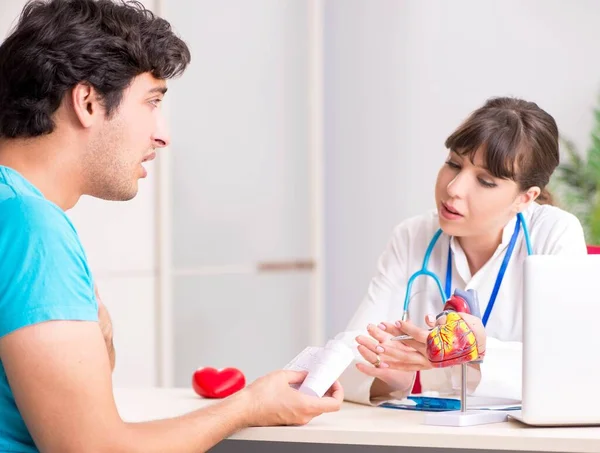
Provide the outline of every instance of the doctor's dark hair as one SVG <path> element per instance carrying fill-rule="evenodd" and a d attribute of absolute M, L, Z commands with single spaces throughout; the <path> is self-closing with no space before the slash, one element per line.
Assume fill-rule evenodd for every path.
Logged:
<path fill-rule="evenodd" d="M 537 200 L 540 203 L 552 203 L 551 196 L 545 188 L 559 163 L 559 132 L 554 118 L 536 104 L 518 98 L 501 97 L 489 99 L 481 108 L 474 111 L 458 129 L 446 139 L 445 146 L 463 156 L 467 156 L 473 161 L 476 151 L 481 148 L 484 153 L 484 161 L 488 170 L 494 177 L 514 180 L 523 192 L 533 186 L 539 187 L 542 191 Z"/>
<path fill-rule="evenodd" d="M 26 4 L 14 29 L 0 47 L 0 138 L 27 138 L 51 133 L 55 126 L 52 118 L 67 93 L 79 83 L 87 83 L 98 92 L 108 117 L 118 108 L 125 90 L 136 76 L 147 72 L 158 79 L 170 79 L 183 73 L 191 58 L 187 45 L 175 35 L 167 21 L 154 15 L 139 2 L 102 0 L 33 0 Z"/>

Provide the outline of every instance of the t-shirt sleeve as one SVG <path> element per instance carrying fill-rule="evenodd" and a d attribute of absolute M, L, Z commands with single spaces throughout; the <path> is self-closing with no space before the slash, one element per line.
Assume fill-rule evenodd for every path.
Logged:
<path fill-rule="evenodd" d="M 0 203 L 0 338 L 22 327 L 52 320 L 65 320 L 98 321 L 98 307 L 94 292 L 93 280 L 89 270 L 84 252 L 75 229 L 62 211 L 44 199 L 32 197 L 14 197 Z"/>

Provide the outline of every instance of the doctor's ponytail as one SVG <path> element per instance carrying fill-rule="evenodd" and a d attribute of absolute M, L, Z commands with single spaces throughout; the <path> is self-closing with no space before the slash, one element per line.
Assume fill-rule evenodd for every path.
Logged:
<path fill-rule="evenodd" d="M 559 137 L 558 128 L 553 117 L 534 103 L 515 98 L 501 97 L 490 99 L 480 108 L 473 112 L 459 128 L 447 138 L 445 144 L 447 148 L 473 160 L 477 151 L 483 149 L 485 165 L 494 177 L 514 180 L 523 192 L 536 185 L 542 192 L 536 201 L 541 204 L 552 204 L 552 197 L 546 188 L 552 174 L 559 163 Z"/>
<path fill-rule="evenodd" d="M 541 192 L 536 201 L 539 204 L 554 205 L 554 199 L 551 193 L 547 188 L 543 188 Z"/>

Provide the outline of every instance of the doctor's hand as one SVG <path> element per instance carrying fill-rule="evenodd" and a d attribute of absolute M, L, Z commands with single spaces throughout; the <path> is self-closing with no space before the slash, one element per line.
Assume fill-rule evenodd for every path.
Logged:
<path fill-rule="evenodd" d="M 461 324 L 457 323 L 455 319 L 449 320 L 444 312 L 436 318 L 431 315 L 426 316 L 425 320 L 427 325 L 434 330 L 435 334 L 433 338 L 431 336 L 432 332 L 418 327 L 408 321 L 397 321 L 394 325 L 387 323 L 380 324 L 380 329 L 384 330 L 392 335 L 409 335 L 413 339 L 400 341 L 405 345 L 417 351 L 428 361 L 433 360 L 432 365 L 438 367 L 450 366 L 458 363 L 462 363 L 466 360 L 473 360 L 478 357 L 482 358 L 485 354 L 486 338 L 485 329 L 480 318 L 463 312 L 456 312 L 451 316 L 462 318 Z M 473 345 L 468 339 L 467 331 L 473 333 L 477 352 L 468 359 L 464 353 L 472 350 Z M 460 352 L 460 359 L 452 358 Z M 428 338 L 433 342 L 428 345 Z"/>
<path fill-rule="evenodd" d="M 359 336 L 355 339 L 359 343 L 358 350 L 364 359 L 372 365 L 360 363 L 356 365 L 357 369 L 366 375 L 376 378 L 371 387 L 370 396 L 373 398 L 389 394 L 394 391 L 408 394 L 412 390 L 417 370 L 431 368 L 430 364 L 420 353 L 398 341 L 390 341 L 393 335 L 386 331 L 393 325 L 387 323 L 388 328 L 384 325 L 376 326 L 372 325 L 368 326 L 368 331 L 371 337 Z"/>
<path fill-rule="evenodd" d="M 426 340 L 429 330 L 421 329 L 409 322 L 397 322 L 397 325 L 385 322 L 381 323 L 377 326 L 370 324 L 367 329 L 370 337 L 360 336 L 355 339 L 359 343 L 358 350 L 364 359 L 374 365 L 372 366 L 360 364 L 359 370 L 366 374 L 373 373 L 373 367 L 381 374 L 388 370 L 393 370 L 409 372 L 433 368 L 426 356 Z M 405 334 L 411 335 L 415 340 L 401 341 L 393 341 L 392 337 Z"/>

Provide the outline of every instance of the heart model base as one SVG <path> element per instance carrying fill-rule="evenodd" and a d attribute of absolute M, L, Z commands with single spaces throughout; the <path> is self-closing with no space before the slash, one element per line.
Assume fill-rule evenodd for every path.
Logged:
<path fill-rule="evenodd" d="M 239 370 L 235 368 L 227 368 L 220 370 L 209 367 L 196 370 L 193 375 L 192 382 L 192 387 L 197 394 L 205 398 L 224 398 L 233 394 L 244 388 L 246 382 L 244 374 Z"/>

